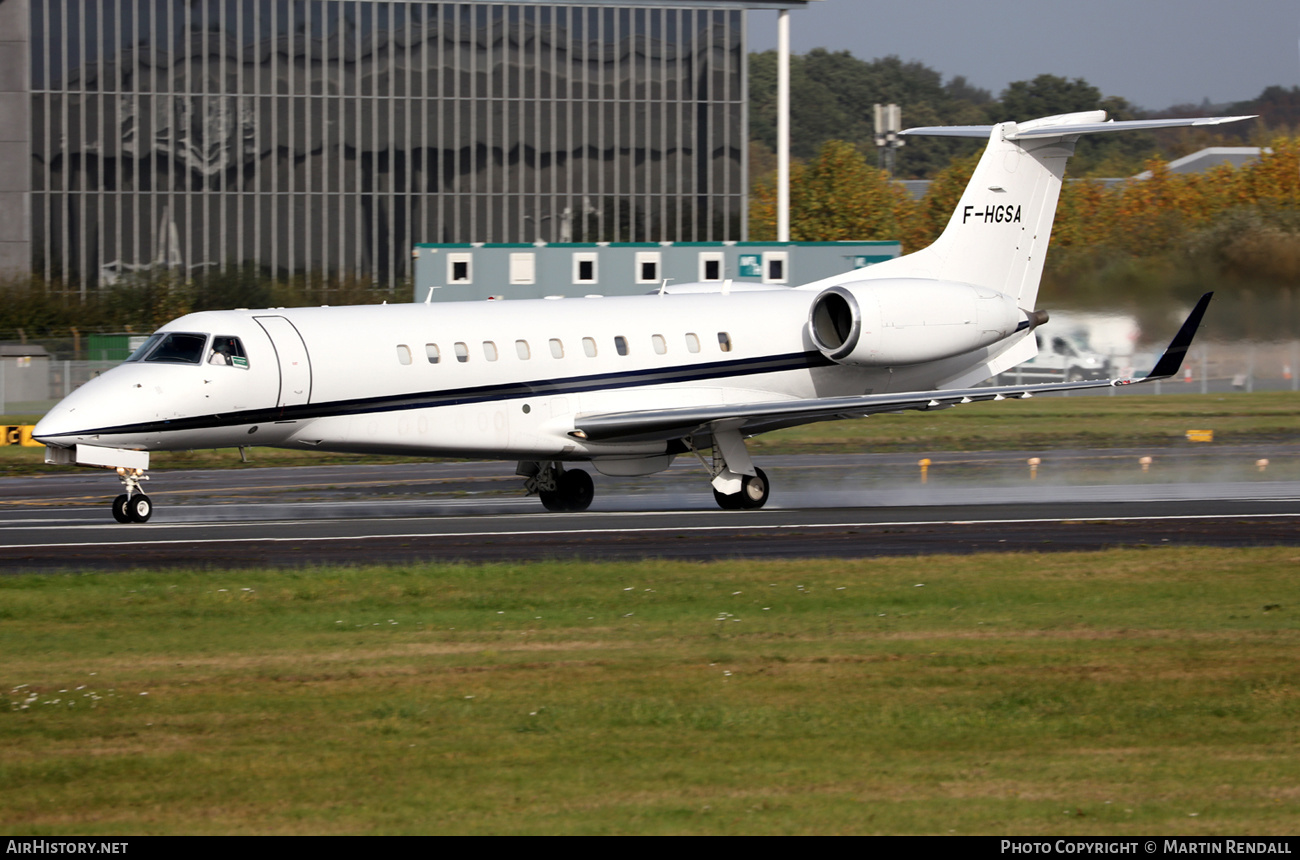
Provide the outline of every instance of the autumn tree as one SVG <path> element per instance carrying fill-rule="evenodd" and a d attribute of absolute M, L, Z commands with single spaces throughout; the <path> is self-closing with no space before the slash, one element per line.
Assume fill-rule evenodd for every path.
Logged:
<path fill-rule="evenodd" d="M 1256 161 L 1238 168 L 1225 164 L 1201 173 L 1172 174 L 1162 160 L 1151 159 L 1143 176 L 1108 187 L 1096 182 L 1067 182 L 1062 192 L 1045 273 L 1043 294 L 1049 302 L 1062 300 L 1113 303 L 1120 293 L 1171 293 L 1187 299 L 1206 289 L 1234 286 L 1269 292 L 1289 288 L 1300 276 L 1300 138 L 1276 137 Z"/>
<path fill-rule="evenodd" d="M 856 147 L 846 141 L 832 140 L 825 143 L 816 157 L 807 164 L 793 163 L 791 171 L 790 228 L 793 241 L 882 240 L 897 239 L 910 205 L 906 193 L 882 172 L 870 166 Z M 750 233 L 755 240 L 770 240 L 776 238 L 776 190 L 774 182 L 760 184 L 751 198 Z"/>

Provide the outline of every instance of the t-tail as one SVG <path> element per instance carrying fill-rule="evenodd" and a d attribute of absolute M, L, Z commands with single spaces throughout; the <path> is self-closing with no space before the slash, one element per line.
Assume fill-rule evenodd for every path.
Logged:
<path fill-rule="evenodd" d="M 904 134 L 987 138 L 989 143 L 943 233 L 928 247 L 894 260 L 813 284 L 809 288 L 829 286 L 836 282 L 907 278 L 919 278 L 991 288 L 1016 300 L 1017 305 L 1028 312 L 1034 309 L 1066 165 L 1080 135 L 1085 134 L 1172 127 L 1214 125 L 1251 118 L 1247 116 L 1126 121 L 1105 121 L 1105 111 L 1091 111 L 988 126 L 929 127 L 908 129 Z"/>

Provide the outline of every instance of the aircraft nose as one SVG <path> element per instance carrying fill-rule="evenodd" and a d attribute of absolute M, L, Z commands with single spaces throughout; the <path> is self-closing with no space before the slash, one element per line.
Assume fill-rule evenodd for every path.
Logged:
<path fill-rule="evenodd" d="M 99 397 L 100 378 L 90 380 L 72 392 L 52 408 L 34 426 L 32 437 L 45 445 L 68 446 L 80 441 L 77 437 L 90 428 L 97 409 L 92 408 L 104 398 Z"/>
<path fill-rule="evenodd" d="M 74 433 L 76 429 L 72 420 L 72 412 L 64 406 L 65 400 L 53 408 L 37 422 L 33 429 L 32 436 L 35 440 L 47 445 L 61 445 L 60 437 Z"/>

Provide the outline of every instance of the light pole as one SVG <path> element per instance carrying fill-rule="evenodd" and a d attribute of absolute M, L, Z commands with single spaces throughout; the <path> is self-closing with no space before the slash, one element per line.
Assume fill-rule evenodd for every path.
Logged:
<path fill-rule="evenodd" d="M 874 104 L 874 121 L 875 143 L 878 148 L 878 162 L 892 179 L 894 173 L 895 151 L 906 144 L 898 135 L 902 128 L 900 107 L 895 104 Z"/>

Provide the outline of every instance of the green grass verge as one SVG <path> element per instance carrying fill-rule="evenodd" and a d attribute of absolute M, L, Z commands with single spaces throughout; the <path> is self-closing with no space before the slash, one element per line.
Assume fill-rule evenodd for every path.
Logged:
<path fill-rule="evenodd" d="M 920 451 L 1033 450 L 1045 449 L 1162 446 L 1182 443 L 1187 429 L 1211 429 L 1220 445 L 1278 441 L 1292 442 L 1300 439 L 1300 397 L 1290 391 L 1215 395 L 1146 395 L 1057 397 L 998 403 L 978 403 L 934 413 L 915 412 L 809 425 L 759 436 L 750 442 L 752 452 L 759 455 Z M 248 465 L 241 462 L 237 449 L 157 452 L 150 460 L 156 470 L 398 462 L 411 462 L 419 458 L 378 457 L 253 448 Z M 0 476 L 47 472 L 43 448 L 0 447 Z"/>
<path fill-rule="evenodd" d="M 1295 830 L 1300 704 L 1295 548 L 1236 550 L 1191 549 L 785 562 L 451 565 L 223 573 L 183 571 L 0 578 L 0 830 L 21 834 L 256 833 L 748 833 L 1283 834 Z"/>
<path fill-rule="evenodd" d="M 1145 395 L 1041 397 L 1026 401 L 977 403 L 932 413 L 918 412 L 809 425 L 758 437 L 751 442 L 753 453 L 807 453 L 857 451 L 878 452 L 924 450 L 963 451 L 1166 446 L 1183 442 L 1187 429 L 1213 429 L 1216 444 L 1232 444 L 1300 440 L 1300 396 L 1290 391 L 1211 395 Z"/>

